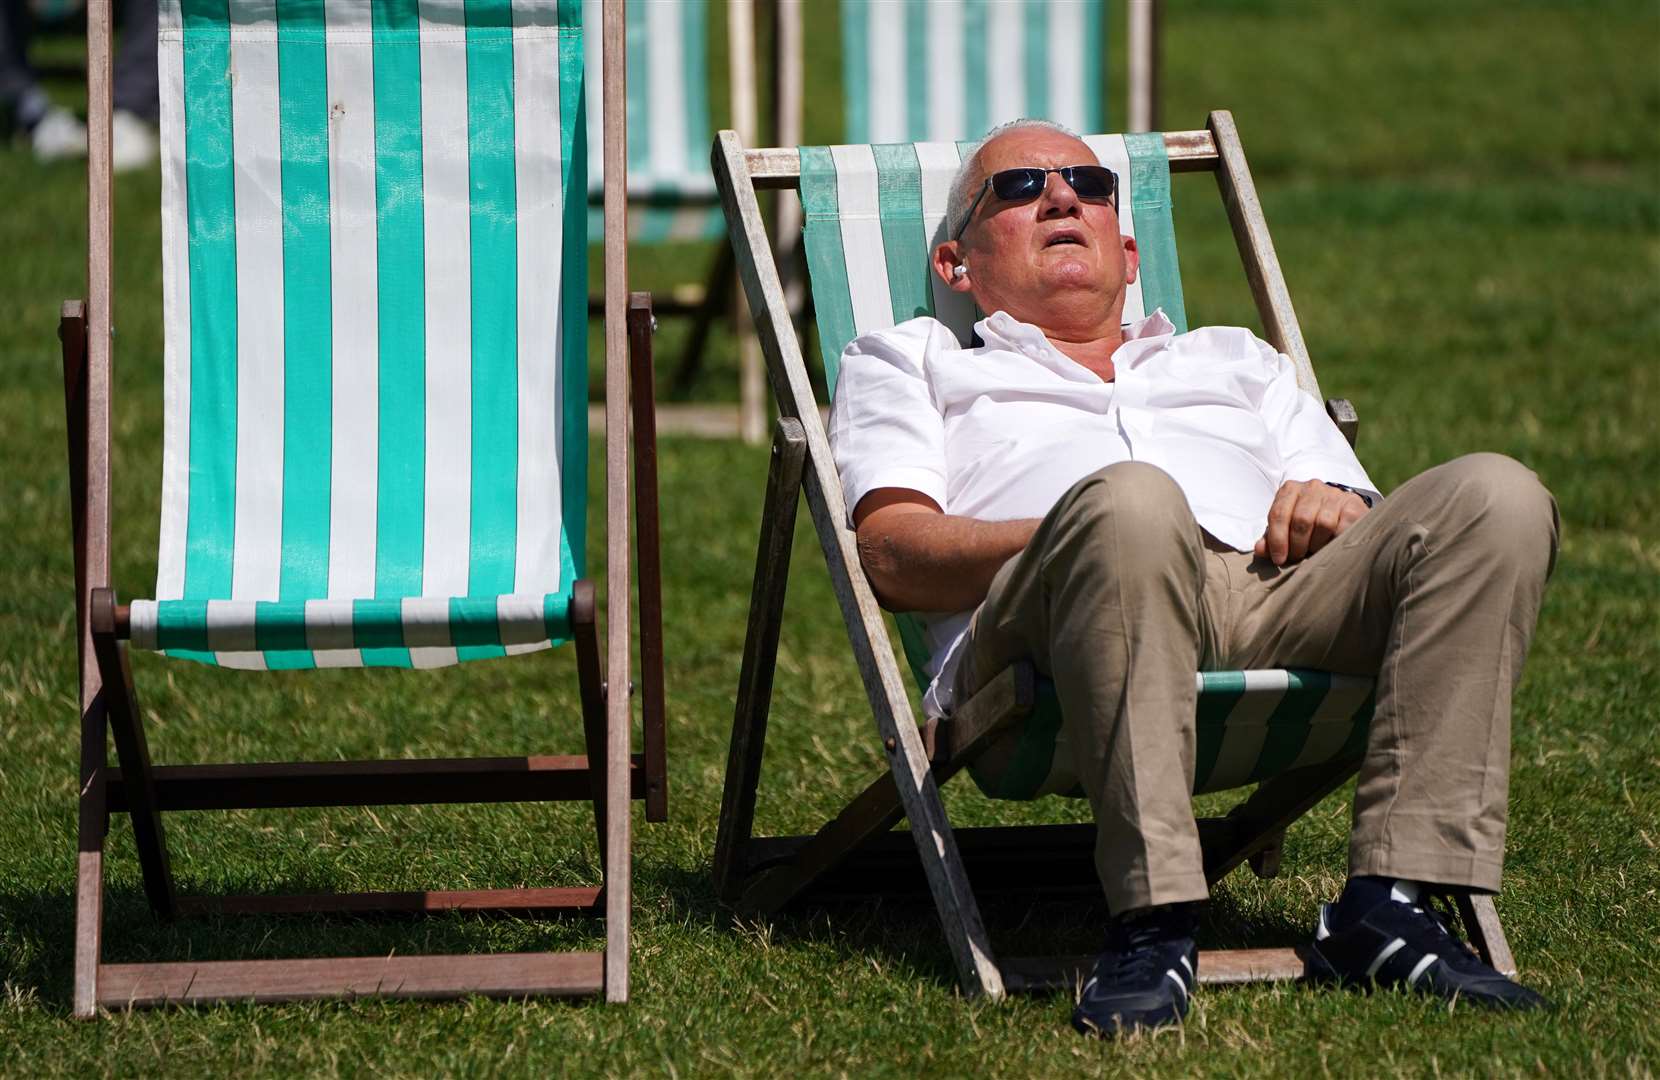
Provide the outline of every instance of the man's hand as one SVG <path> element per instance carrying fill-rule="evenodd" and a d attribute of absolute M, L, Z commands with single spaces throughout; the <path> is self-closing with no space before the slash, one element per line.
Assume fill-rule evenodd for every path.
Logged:
<path fill-rule="evenodd" d="M 1255 544 L 1254 553 L 1282 566 L 1313 554 L 1360 519 L 1370 508 L 1358 494 L 1334 487 L 1319 480 L 1287 481 L 1279 488 L 1269 512 L 1265 535 Z"/>

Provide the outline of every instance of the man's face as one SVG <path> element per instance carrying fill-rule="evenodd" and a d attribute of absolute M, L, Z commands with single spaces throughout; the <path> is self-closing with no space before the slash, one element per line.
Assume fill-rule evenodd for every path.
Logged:
<path fill-rule="evenodd" d="M 935 254 L 935 269 L 954 287 L 971 293 L 982 311 L 1004 310 L 1018 319 L 1046 326 L 1059 305 L 1078 305 L 1116 317 L 1126 283 L 1133 282 L 1138 264 L 1133 240 L 1123 237 L 1110 200 L 1080 199 L 1060 174 L 1050 173 L 1043 193 L 1028 202 L 1007 202 L 987 190 L 958 241 L 941 245 Z M 1096 163 L 1095 155 L 1081 140 L 1042 128 L 1021 128 L 1004 134 L 985 146 L 979 156 L 975 191 L 998 170 L 1028 166 L 1051 167 Z M 967 265 L 966 275 L 952 276 L 957 264 Z"/>

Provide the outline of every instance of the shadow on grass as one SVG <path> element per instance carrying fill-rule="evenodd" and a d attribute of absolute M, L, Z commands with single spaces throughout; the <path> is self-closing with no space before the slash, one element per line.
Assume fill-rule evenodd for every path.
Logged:
<path fill-rule="evenodd" d="M 954 986 L 958 979 L 936 910 L 927 894 L 910 893 L 878 898 L 798 902 L 770 916 L 744 917 L 714 898 L 706 880 L 686 892 L 695 910 L 713 908 L 717 924 L 736 936 L 764 936 L 772 945 L 791 944 L 803 947 L 826 947 L 875 959 L 880 967 L 907 972 L 940 986 Z M 1094 955 L 1103 948 L 1110 912 L 1099 895 L 1074 894 L 1059 898 L 1018 891 L 981 896 L 981 915 L 998 958 Z M 1311 926 L 1282 911 L 1244 903 L 1224 886 L 1217 886 L 1203 909 L 1197 938 L 1201 949 L 1272 948 L 1306 945 L 1312 936 Z"/>

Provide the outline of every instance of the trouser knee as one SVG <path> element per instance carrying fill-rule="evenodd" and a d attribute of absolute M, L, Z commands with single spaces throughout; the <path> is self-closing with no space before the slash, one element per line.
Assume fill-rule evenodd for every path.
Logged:
<path fill-rule="evenodd" d="M 1539 552 L 1546 552 L 1544 572 L 1548 574 L 1554 563 L 1558 543 L 1559 521 L 1555 500 L 1532 470 L 1503 454 L 1483 452 L 1462 456 L 1431 471 L 1443 474 L 1438 479 L 1447 486 L 1446 505 L 1455 516 L 1447 541 L 1477 545 L 1495 560 L 1526 559 L 1537 561 Z"/>
<path fill-rule="evenodd" d="M 1189 540 L 1197 525 L 1184 494 L 1169 474 L 1153 465 L 1140 462 L 1121 462 L 1101 468 L 1080 480 L 1062 496 L 1054 512 L 1069 527 L 1093 531 L 1109 529 L 1121 545 L 1142 549 L 1169 550 L 1173 539 Z"/>

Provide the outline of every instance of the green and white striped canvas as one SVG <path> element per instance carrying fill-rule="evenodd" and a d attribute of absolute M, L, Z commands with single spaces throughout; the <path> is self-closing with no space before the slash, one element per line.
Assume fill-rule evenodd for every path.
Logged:
<path fill-rule="evenodd" d="M 1198 672 L 1194 794 L 1222 791 L 1265 780 L 1288 770 L 1332 761 L 1358 759 L 1363 753 L 1374 702 L 1374 679 L 1301 669 Z M 1025 800 L 1039 796 L 1049 778 L 1061 723 L 1061 711 L 1053 683 L 1039 678 L 1036 708 L 1024 727 L 1013 756 L 997 777 L 985 776 L 971 763 L 969 772 L 983 792 L 993 798 Z M 1056 793 L 1083 798 L 1081 788 Z"/>
<path fill-rule="evenodd" d="M 133 643 L 206 662 L 257 669 L 337 665 L 430 666 L 533 650 L 568 636 L 571 588 L 584 569 L 587 395 L 584 95 L 581 7 L 568 0 L 162 0 L 159 56 L 162 104 L 166 433 L 157 599 L 132 605 Z"/>
<path fill-rule="evenodd" d="M 846 110 L 846 140 L 853 144 L 953 140 L 978 137 L 996 124 L 1025 117 L 1048 118 L 1083 133 L 1107 128 L 1103 66 L 1106 53 L 1105 0 L 841 0 L 843 87 Z"/>
<path fill-rule="evenodd" d="M 726 231 L 710 163 L 712 137 L 708 93 L 708 0 L 626 0 L 629 231 L 631 238 L 642 243 L 723 238 Z M 590 112 L 588 136 L 596 152 L 589 157 L 590 240 L 597 243 L 602 238 L 603 167 L 598 109 Z M 602 86 L 602 52 L 598 33 L 589 36 L 586 61 L 591 85 Z M 603 0 L 582 0 L 587 24 L 598 27 Z"/>
<path fill-rule="evenodd" d="M 968 344 L 977 314 L 967 297 L 947 289 L 929 267 L 929 251 L 946 237 L 945 210 L 951 182 L 969 144 L 925 143 L 801 148 L 801 195 L 805 216 L 805 246 L 828 384 L 834 394 L 841 351 L 854 337 L 922 315 L 933 315 Z M 1228 789 L 1306 764 L 1360 754 L 1372 708 L 1372 680 L 1307 671 L 1198 672 L 1199 699 L 1196 792 Z M 1161 308 L 1181 333 L 1187 329 L 1170 205 L 1168 162 L 1161 133 L 1084 137 L 1100 161 L 1120 174 L 1120 228 L 1136 238 L 1142 266 L 1136 283 L 1129 287 L 1123 318 L 1127 324 Z M 969 769 L 988 796 L 1010 799 L 1033 799 L 1049 774 L 1060 724 L 1059 705 L 1052 684 L 1040 679 L 1037 707 L 1025 727 L 1015 760 L 996 781 Z M 905 654 L 919 685 L 926 686 L 929 658 L 920 626 L 907 614 L 896 618 Z"/>

